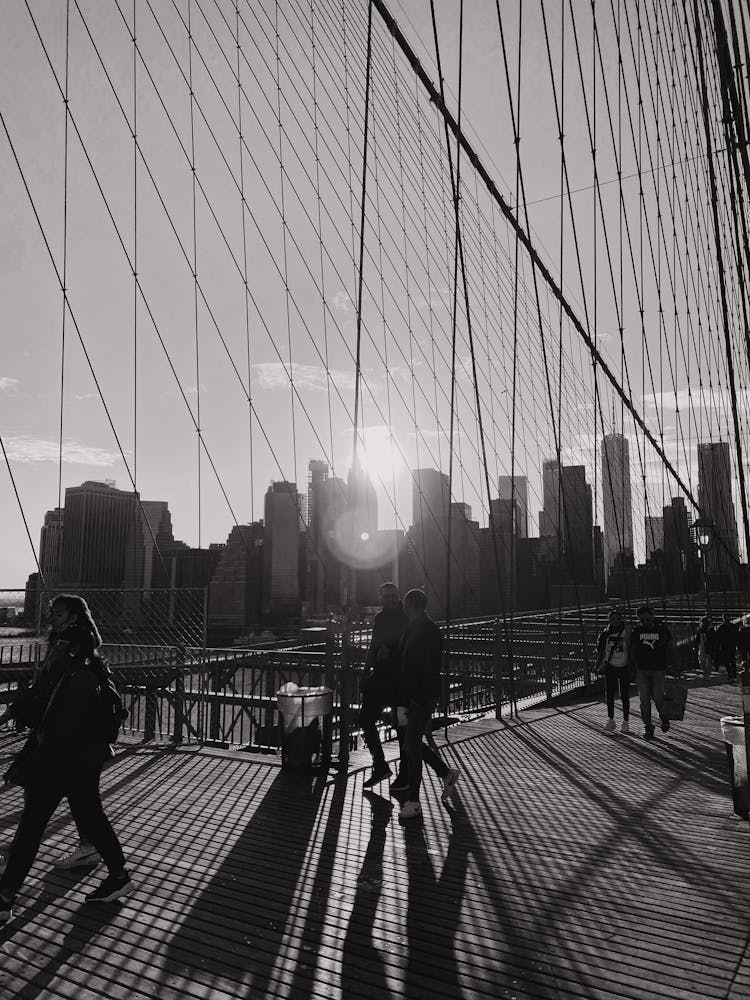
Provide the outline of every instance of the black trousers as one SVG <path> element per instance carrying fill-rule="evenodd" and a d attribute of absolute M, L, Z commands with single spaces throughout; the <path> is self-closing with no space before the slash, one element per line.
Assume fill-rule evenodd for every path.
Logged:
<path fill-rule="evenodd" d="M 362 703 L 360 711 L 359 721 L 365 743 L 371 755 L 375 767 L 383 766 L 385 762 L 384 752 L 377 729 L 377 722 L 381 719 L 385 707 L 393 707 L 395 695 L 394 684 L 374 671 L 364 682 L 362 693 Z"/>
<path fill-rule="evenodd" d="M 10 848 L 5 871 L 0 879 L 0 889 L 17 893 L 32 866 L 37 854 L 48 823 L 63 798 L 67 797 L 71 813 L 79 830 L 93 843 L 111 873 L 117 873 L 125 867 L 125 860 L 120 843 L 102 807 L 99 786 L 101 768 L 96 768 L 69 779 L 63 783 L 39 783 L 25 789 L 23 813 Z"/>
<path fill-rule="evenodd" d="M 628 720 L 629 716 L 630 696 L 629 698 L 630 681 L 627 667 L 606 667 L 605 672 L 605 693 L 608 716 L 610 720 L 614 718 L 615 701 L 618 690 L 621 698 L 624 720 Z"/>
<path fill-rule="evenodd" d="M 404 741 L 402 745 L 409 784 L 409 800 L 418 801 L 422 782 L 423 763 L 428 765 L 440 778 L 444 778 L 450 769 L 440 757 L 424 740 L 429 728 L 434 705 L 420 705 L 412 704 L 408 710 L 406 725 L 401 727 Z"/>

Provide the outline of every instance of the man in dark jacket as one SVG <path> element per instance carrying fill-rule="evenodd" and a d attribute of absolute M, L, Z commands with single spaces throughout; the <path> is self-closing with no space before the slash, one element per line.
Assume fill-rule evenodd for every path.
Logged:
<path fill-rule="evenodd" d="M 383 749 L 377 729 L 377 724 L 386 706 L 395 708 L 399 674 L 399 644 L 407 622 L 398 590 L 392 582 L 386 582 L 379 589 L 382 609 L 374 618 L 371 641 L 365 665 L 368 672 L 363 685 L 360 724 L 365 742 L 371 754 L 373 762 L 372 774 L 364 783 L 364 788 L 371 788 L 392 774 L 392 770 L 385 760 Z"/>
<path fill-rule="evenodd" d="M 408 779 L 408 799 L 401 808 L 399 819 L 405 821 L 421 817 L 420 793 L 423 763 L 427 763 L 441 779 L 443 784 L 442 800 L 446 801 L 452 793 L 459 775 L 458 770 L 449 768 L 432 748 L 422 742 L 429 729 L 432 713 L 440 695 L 443 640 L 439 628 L 426 613 L 427 599 L 423 591 L 414 589 L 406 594 L 403 604 L 408 623 L 400 643 L 401 667 L 398 694 L 398 723 L 406 731 L 403 746 Z"/>
<path fill-rule="evenodd" d="M 654 737 L 654 727 L 652 723 L 651 702 L 655 702 L 661 721 L 662 731 L 667 732 L 671 722 L 662 715 L 665 690 L 666 672 L 671 654 L 672 635 L 664 622 L 656 618 L 650 605 L 644 604 L 639 607 L 637 612 L 639 623 L 633 630 L 630 643 L 630 666 L 635 669 L 635 678 L 640 700 L 641 717 L 644 724 L 644 738 L 652 741 Z"/>

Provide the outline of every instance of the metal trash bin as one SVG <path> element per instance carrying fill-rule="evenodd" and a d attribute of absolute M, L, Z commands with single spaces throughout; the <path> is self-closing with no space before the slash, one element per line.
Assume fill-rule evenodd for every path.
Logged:
<path fill-rule="evenodd" d="M 750 818 L 750 790 L 748 786 L 748 769 L 743 718 L 737 717 L 722 717 L 721 721 L 722 733 L 725 743 L 730 772 L 731 787 L 735 814 L 746 820 Z"/>
<path fill-rule="evenodd" d="M 280 714 L 282 767 L 296 769 L 311 769 L 331 759 L 333 691 L 326 687 L 300 687 L 293 683 L 287 683 L 280 688 L 276 696 Z"/>

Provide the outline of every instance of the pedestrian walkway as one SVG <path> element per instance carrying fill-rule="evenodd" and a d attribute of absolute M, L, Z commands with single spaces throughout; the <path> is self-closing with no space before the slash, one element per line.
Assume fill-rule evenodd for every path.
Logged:
<path fill-rule="evenodd" d="M 321 780 L 292 777 L 266 759 L 218 751 L 142 749 L 123 752 L 103 778 L 108 810 L 128 850 L 138 891 L 120 904 L 83 909 L 81 897 L 97 876 L 56 873 L 49 865 L 72 842 L 73 830 L 65 808 L 59 810 L 12 921 L 0 935 L 0 996 L 36 1000 L 158 997 L 162 1000 L 249 998 L 509 998 L 746 999 L 750 994 L 750 825 L 733 819 L 718 718 L 739 711 L 739 691 L 726 685 L 692 689 L 686 721 L 655 741 L 600 734 L 606 712 L 598 703 L 531 712 L 513 724 L 482 720 L 451 729 L 445 757 L 462 771 L 454 807 L 443 808 L 432 772 L 425 775 L 423 828 L 401 829 L 384 783 L 377 794 L 362 795 L 363 769 Z M 20 794 L 8 789 L 0 794 L 0 839 L 6 840 L 18 817 Z"/>

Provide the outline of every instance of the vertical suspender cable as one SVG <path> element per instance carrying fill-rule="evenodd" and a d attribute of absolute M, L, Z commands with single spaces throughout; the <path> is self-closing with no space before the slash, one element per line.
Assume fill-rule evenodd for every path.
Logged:
<path fill-rule="evenodd" d="M 372 60 L 372 0 L 368 1 L 368 16 L 366 62 L 363 148 L 359 240 L 359 260 L 357 282 L 356 328 L 355 375 L 352 451 L 352 481 L 354 485 L 354 495 L 350 500 L 355 508 L 357 503 L 357 482 L 360 404 L 362 318 L 363 306 L 363 283 L 365 244 L 368 153 Z M 355 573 L 352 568 L 349 595 L 349 600 L 353 598 Z"/>
<path fill-rule="evenodd" d="M 254 441 L 252 387 L 252 362 L 250 328 L 250 299 L 248 277 L 247 232 L 245 212 L 244 167 L 244 140 L 242 128 L 243 121 L 242 114 L 243 90 L 241 67 L 242 47 L 240 37 L 240 25 L 239 0 L 235 0 L 235 22 L 236 32 L 235 37 L 237 61 L 236 66 L 238 93 L 238 134 L 240 159 L 239 164 L 240 198 L 240 208 L 242 232 L 244 297 L 245 307 L 245 327 L 247 382 L 250 496 L 249 500 L 250 520 L 254 523 Z"/>
<path fill-rule="evenodd" d="M 188 79 L 190 106 L 190 157 L 192 196 L 192 226 L 193 248 L 192 265 L 194 308 L 194 336 L 196 387 L 196 429 L 198 437 L 197 460 L 197 531 L 198 547 L 201 547 L 202 512 L 201 447 L 201 405 L 200 358 L 197 259 L 197 215 L 196 192 L 195 148 L 194 96 L 192 66 L 193 44 L 191 14 L 192 10 L 192 1 L 188 0 L 187 11 L 188 57 Z"/>
<path fill-rule="evenodd" d="M 59 511 L 62 507 L 62 474 L 64 419 L 66 342 L 67 294 L 67 248 L 68 226 L 68 185 L 69 151 L 68 137 L 69 131 L 69 112 L 68 108 L 69 92 L 70 21 L 70 0 L 66 4 L 64 105 L 64 157 L 63 180 L 63 248 L 62 271 L 62 305 L 61 328 L 59 432 L 58 451 L 58 482 L 57 505 Z M 60 575 L 63 537 L 62 531 L 55 531 L 55 573 Z"/>
<path fill-rule="evenodd" d="M 711 133 L 708 114 L 708 100 L 703 47 L 698 0 L 694 0 L 695 27 L 701 92 L 701 99 L 706 140 L 706 152 L 708 168 L 716 254 L 720 292 L 727 369 L 730 389 L 735 442 L 746 550 L 750 555 L 750 526 L 748 514 L 743 452 L 737 405 L 737 398 L 726 292 L 725 274 L 718 214 L 716 178 L 714 164 Z M 718 19 L 722 15 L 714 3 L 715 25 L 719 47 L 721 51 L 720 27 L 724 25 Z"/>

